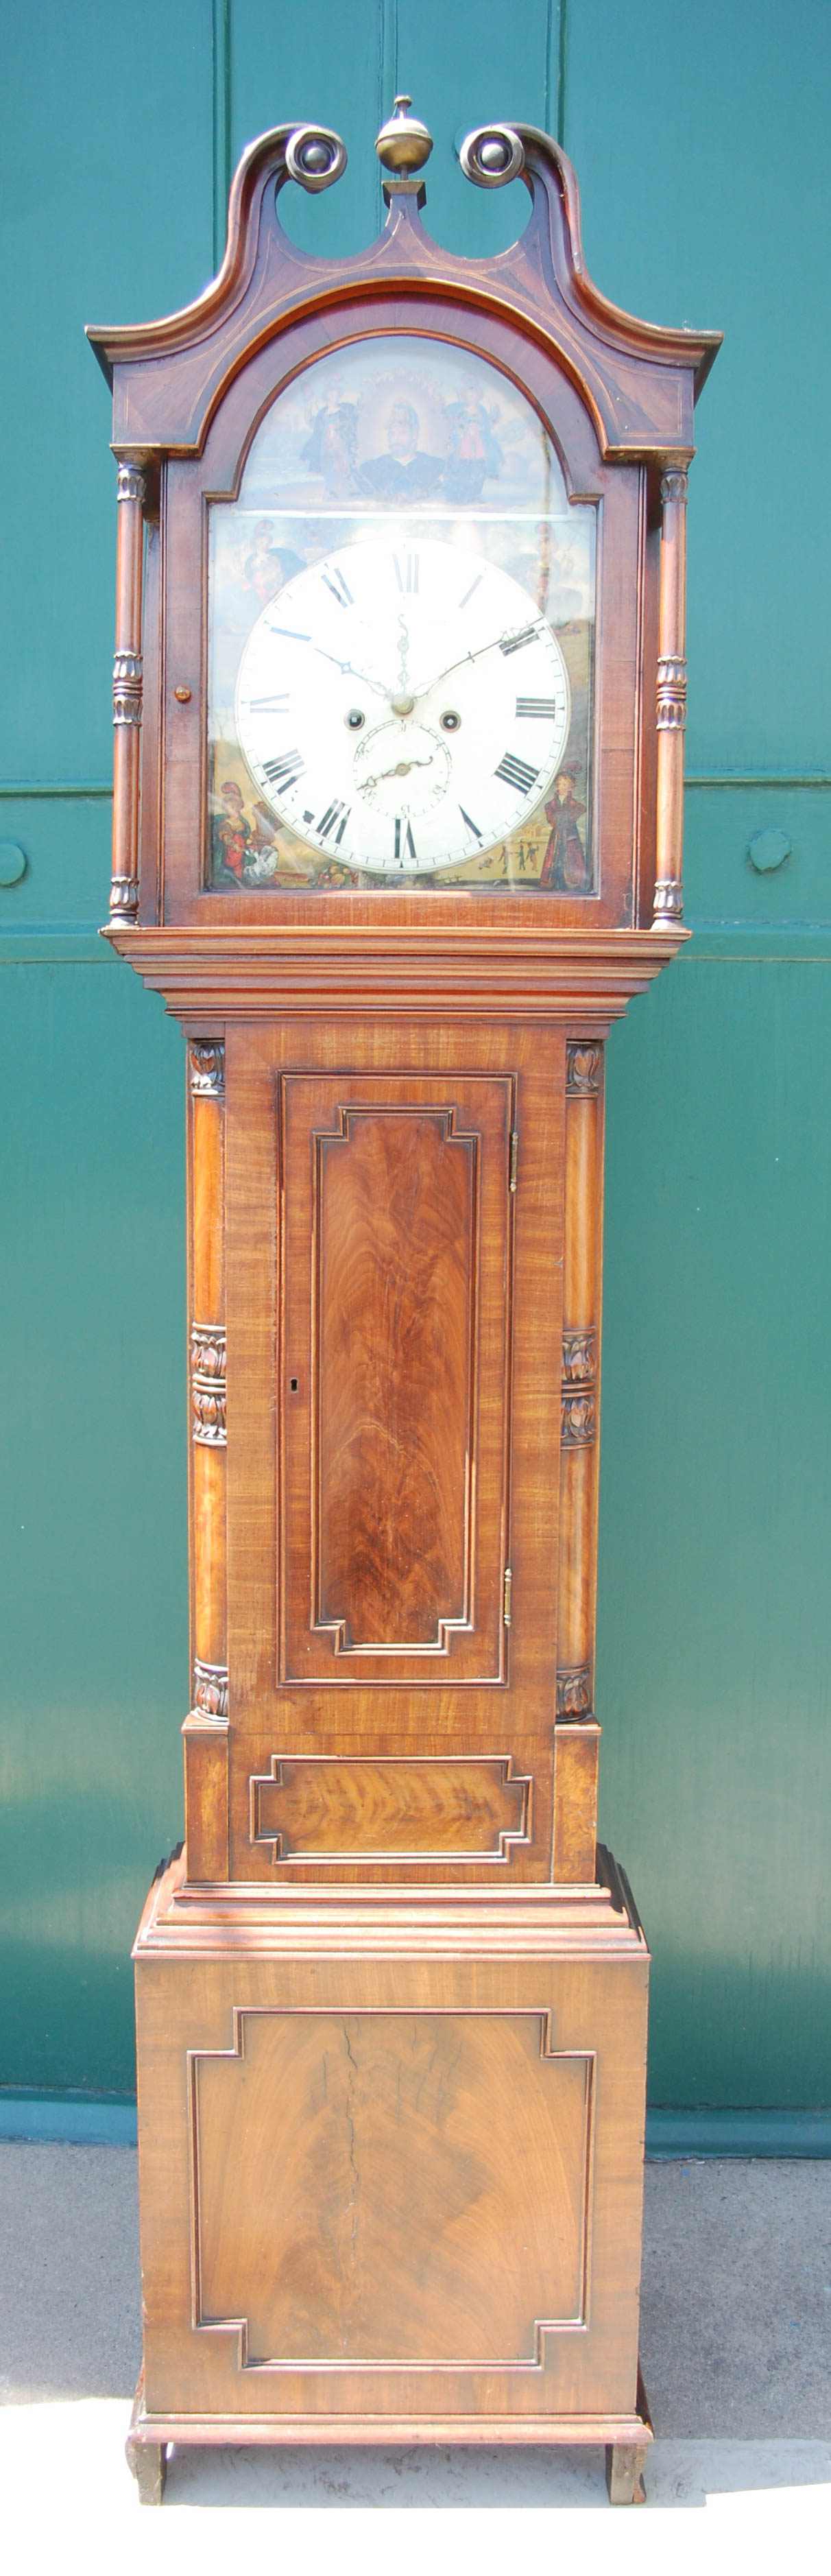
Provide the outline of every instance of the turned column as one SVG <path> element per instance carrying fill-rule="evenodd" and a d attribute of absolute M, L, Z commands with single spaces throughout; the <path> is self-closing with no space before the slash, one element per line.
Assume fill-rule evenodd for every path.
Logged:
<path fill-rule="evenodd" d="M 140 775 L 140 733 L 142 714 L 142 608 L 145 476 L 136 465 L 122 461 L 118 465 L 117 495 L 116 645 L 113 667 L 113 704 L 114 750 L 112 874 L 110 912 L 117 920 L 134 920 L 138 911 L 138 858 Z"/>
<path fill-rule="evenodd" d="M 224 1046 L 200 1041 L 189 1046 L 191 1243 L 190 1248 L 190 1337 L 191 1479 L 193 1546 L 193 1705 L 184 1725 L 187 1869 L 189 1880 L 224 1879 L 228 1873 L 228 1753 L 225 1246 L 224 1177 Z"/>
<path fill-rule="evenodd" d="M 602 1047 L 595 1042 L 577 1040 L 568 1043 L 566 1069 L 563 1334 L 561 1405 L 560 1497 L 553 1879 L 593 1881 L 595 1873 L 597 1775 L 599 1730 L 592 1710 L 596 1577 L 598 1469 L 598 1394 L 602 1212 Z"/>
<path fill-rule="evenodd" d="M 654 916 L 656 922 L 682 918 L 683 811 L 687 673 L 685 654 L 686 539 L 687 473 L 681 469 L 665 472 L 661 482 L 662 521 L 659 604 L 659 646 L 656 711 L 657 743 L 656 873 Z"/>

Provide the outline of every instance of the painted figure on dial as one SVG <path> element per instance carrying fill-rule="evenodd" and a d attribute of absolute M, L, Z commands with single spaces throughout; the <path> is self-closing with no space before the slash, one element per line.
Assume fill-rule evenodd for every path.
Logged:
<path fill-rule="evenodd" d="M 590 889 L 591 879 L 577 818 L 585 814 L 585 805 L 574 795 L 574 784 L 580 764 L 570 760 L 555 778 L 553 798 L 545 804 L 545 815 L 552 826 L 539 879 L 541 887 L 583 894 Z"/>
<path fill-rule="evenodd" d="M 362 470 L 364 487 L 385 499 L 419 501 L 434 492 L 443 475 L 443 458 L 425 452 L 420 446 L 420 425 L 417 411 L 411 403 L 397 402 L 390 413 L 387 432 L 387 454 L 367 459 Z"/>

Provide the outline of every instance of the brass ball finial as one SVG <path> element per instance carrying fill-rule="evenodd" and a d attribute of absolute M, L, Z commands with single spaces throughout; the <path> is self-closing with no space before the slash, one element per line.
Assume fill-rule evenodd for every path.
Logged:
<path fill-rule="evenodd" d="M 376 141 L 376 152 L 385 169 L 399 178 L 406 178 L 422 169 L 433 150 L 433 140 L 423 122 L 409 113 L 412 103 L 410 96 L 403 94 L 395 98 L 393 115 L 381 128 Z"/>

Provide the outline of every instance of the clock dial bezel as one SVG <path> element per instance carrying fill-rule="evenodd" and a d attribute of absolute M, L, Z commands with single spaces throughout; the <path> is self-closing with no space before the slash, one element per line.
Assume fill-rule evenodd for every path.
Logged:
<path fill-rule="evenodd" d="M 401 556 L 407 534 L 394 527 L 343 545 L 293 576 L 259 614 L 240 657 L 235 697 L 236 730 L 249 773 L 277 822 L 328 857 L 333 853 L 371 882 L 409 881 L 473 860 L 480 869 L 507 834 L 521 830 L 550 792 L 564 759 L 571 723 L 569 672 L 556 637 L 527 590 L 469 548 L 437 537 L 423 538 L 407 558 L 414 575 L 410 594 L 402 593 Z M 517 694 L 516 671 L 538 681 L 538 694 Z"/>

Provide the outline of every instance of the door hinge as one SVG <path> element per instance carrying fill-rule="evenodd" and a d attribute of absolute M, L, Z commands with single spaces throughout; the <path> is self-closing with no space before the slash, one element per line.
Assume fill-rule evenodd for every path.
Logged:
<path fill-rule="evenodd" d="M 517 1175 L 519 1136 L 518 1129 L 510 1132 L 509 1171 L 509 1191 L 513 1193 L 517 1187 Z"/>
<path fill-rule="evenodd" d="M 506 1627 L 511 1627 L 511 1605 L 512 1571 L 510 1567 L 506 1567 L 504 1574 L 503 1599 L 503 1622 Z"/>

